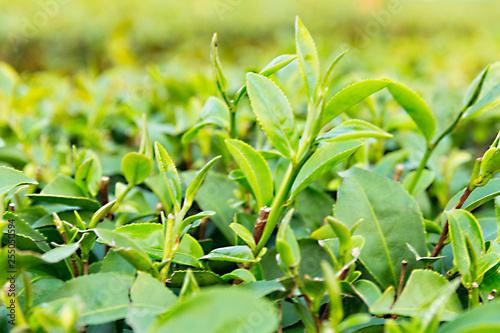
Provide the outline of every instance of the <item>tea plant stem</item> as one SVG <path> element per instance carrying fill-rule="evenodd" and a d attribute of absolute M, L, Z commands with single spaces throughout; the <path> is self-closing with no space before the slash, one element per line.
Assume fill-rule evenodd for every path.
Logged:
<path fill-rule="evenodd" d="M 435 139 L 430 143 L 428 144 L 425 152 L 420 162 L 420 163 L 415 172 L 415 174 L 408 188 L 408 192 L 412 195 L 413 194 L 417 184 L 428 161 L 437 145 L 448 135 L 454 130 L 460 121 L 463 115 L 467 109 L 467 106 L 462 108 L 452 124 Z"/>
<path fill-rule="evenodd" d="M 400 278 L 398 286 L 396 300 L 400 297 L 403 287 L 405 275 L 406 275 L 406 270 L 408 263 L 406 260 L 403 260 L 402 263 L 400 275 Z"/>
<path fill-rule="evenodd" d="M 444 246 L 444 243 L 447 237 L 449 229 L 449 221 L 447 220 L 443 228 L 442 232 L 436 245 L 431 255 L 431 257 L 435 257 L 439 255 Z M 476 187 L 474 187 L 470 184 L 469 184 L 456 205 L 453 209 L 460 209 L 463 205 L 474 189 Z"/>
<path fill-rule="evenodd" d="M 267 222 L 262 233 L 262 235 L 256 247 L 254 255 L 257 255 L 262 249 L 265 245 L 269 239 L 281 216 L 285 208 L 285 204 L 289 196 L 290 190 L 296 177 L 297 177 L 299 169 L 291 163 L 284 178 L 281 186 L 278 193 L 274 199 L 271 208 Z"/>

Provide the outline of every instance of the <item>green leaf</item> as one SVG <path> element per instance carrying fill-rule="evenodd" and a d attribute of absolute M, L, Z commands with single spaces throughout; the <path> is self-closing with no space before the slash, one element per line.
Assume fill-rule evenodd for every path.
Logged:
<path fill-rule="evenodd" d="M 249 270 L 245 269 L 237 269 L 229 273 L 228 273 L 222 276 L 223 279 L 227 281 L 235 279 L 238 280 L 245 282 L 255 282 L 256 280 L 254 276 Z"/>
<path fill-rule="evenodd" d="M 16 86 L 20 80 L 19 76 L 15 69 L 8 64 L 0 60 L 0 90 L 6 97 L 10 99 L 14 93 Z"/>
<path fill-rule="evenodd" d="M 365 240 L 363 249 L 359 258 L 368 271 L 381 286 L 386 287 L 390 285 L 397 286 L 403 259 L 408 262 L 408 270 L 412 270 L 418 265 L 405 243 L 411 243 L 414 248 L 421 253 L 426 252 L 424 224 L 421 213 L 415 201 L 399 183 L 374 173 L 357 168 L 353 168 L 343 174 L 345 182 L 339 187 L 338 199 L 335 209 L 336 217 L 344 223 L 349 228 L 361 219 L 364 219 L 353 234 L 363 236 Z"/>
<path fill-rule="evenodd" d="M 21 235 L 26 237 L 33 241 L 36 245 L 39 248 L 45 252 L 50 250 L 49 246 L 46 242 L 46 237 L 37 230 L 33 228 L 30 224 L 25 221 L 18 216 L 11 212 L 5 212 L 2 218 L 6 221 L 13 221 L 5 226 L 3 232 L 6 233 L 12 232 L 13 229 L 16 235 Z"/>
<path fill-rule="evenodd" d="M 160 144 L 161 143 L 155 142 L 155 153 L 158 164 L 165 181 L 167 185 L 170 196 L 173 203 L 176 211 L 179 211 L 182 198 L 182 191 L 180 178 L 175 165 L 169 155 L 166 151 Z"/>
<path fill-rule="evenodd" d="M 332 120 L 353 106 L 364 100 L 369 96 L 381 90 L 389 85 L 393 81 L 386 79 L 369 79 L 355 83 L 341 90 L 335 95 L 332 97 L 325 107 L 323 118 L 321 122 L 322 127 L 329 123 Z"/>
<path fill-rule="evenodd" d="M 287 54 L 283 54 L 275 58 L 259 72 L 259 74 L 267 77 L 275 73 L 286 66 L 298 57 L 295 55 Z"/>
<path fill-rule="evenodd" d="M 492 252 L 490 252 L 481 257 L 478 261 L 477 266 L 475 271 L 476 281 L 481 281 L 486 272 L 490 269 L 494 267 L 500 262 L 500 258 L 499 254 Z"/>
<path fill-rule="evenodd" d="M 379 299 L 377 299 L 373 305 L 369 307 L 370 314 L 371 313 L 377 315 L 384 315 L 390 312 L 390 308 L 391 308 L 394 302 L 395 298 L 395 291 L 393 286 L 389 286 L 382 294 Z"/>
<path fill-rule="evenodd" d="M 239 263 L 248 263 L 255 262 L 255 258 L 251 250 L 248 246 L 232 246 L 230 247 L 226 247 L 218 248 L 213 250 L 208 254 L 200 258 L 201 259 L 216 261 L 225 261 Z"/>
<path fill-rule="evenodd" d="M 120 233 L 104 229 L 95 229 L 95 232 L 99 238 L 99 241 L 104 243 L 111 247 L 132 265 L 137 269 L 147 272 L 154 275 L 156 272 L 151 261 L 145 251 L 136 243 L 132 240 L 121 234 Z"/>
<path fill-rule="evenodd" d="M 157 259 L 161 259 L 163 252 L 164 241 L 163 240 L 163 225 L 156 223 L 136 223 L 122 226 L 114 230 L 114 233 L 121 235 L 134 242 L 139 247 L 146 252 L 152 257 Z"/>
<path fill-rule="evenodd" d="M 500 83 L 488 91 L 486 95 L 483 97 L 463 115 L 464 119 L 472 119 L 488 111 L 496 106 L 500 103 Z"/>
<path fill-rule="evenodd" d="M 437 331 L 437 333 L 473 333 L 492 332 L 500 330 L 500 316 L 498 315 L 500 312 L 500 302 L 492 302 L 482 305 L 466 312 L 465 312 L 454 320 L 440 327 Z"/>
<path fill-rule="evenodd" d="M 223 101 L 218 98 L 214 97 L 209 97 L 202 108 L 198 117 L 197 124 L 188 131 L 182 136 L 182 143 L 185 144 L 193 140 L 199 130 L 208 125 L 212 125 L 217 126 L 224 129 L 229 130 L 229 124 L 230 112 L 227 105 Z"/>
<path fill-rule="evenodd" d="M 331 327 L 335 330 L 335 329 L 341 322 L 344 315 L 342 300 L 340 293 L 340 288 L 337 276 L 336 275 L 330 265 L 323 261 L 321 264 L 325 281 L 327 285 L 330 302 L 330 314 L 329 319 Z"/>
<path fill-rule="evenodd" d="M 28 185 L 37 185 L 38 183 L 33 179 L 23 174 L 22 172 L 15 169 L 3 166 L 0 166 L 0 197 L 14 188 L 19 186 Z"/>
<path fill-rule="evenodd" d="M 76 243 L 74 244 L 65 245 L 58 247 L 57 247 L 45 253 L 41 256 L 41 259 L 49 263 L 56 263 L 69 257 L 75 253 L 78 249 L 80 244 Z"/>
<path fill-rule="evenodd" d="M 433 182 L 435 178 L 435 175 L 433 171 L 426 169 L 424 169 L 416 186 L 412 194 L 415 197 L 426 190 Z M 403 181 L 403 187 L 408 190 L 409 187 L 416 173 L 417 172 L 413 171 L 407 175 Z"/>
<path fill-rule="evenodd" d="M 259 208 L 270 205 L 274 193 L 272 176 L 268 165 L 262 156 L 249 145 L 242 141 L 234 139 L 228 139 L 225 141 L 229 151 L 244 175 L 249 184 L 257 202 Z"/>
<path fill-rule="evenodd" d="M 328 143 L 320 147 L 307 161 L 303 166 L 293 184 L 291 192 L 291 200 L 295 199 L 297 195 L 311 184 L 323 174 L 331 169 L 352 155 L 358 149 L 364 144 L 358 141 L 346 141 L 344 142 L 334 142 Z"/>
<path fill-rule="evenodd" d="M 122 160 L 121 166 L 123 174 L 126 180 L 130 183 L 136 185 L 143 183 L 146 179 L 151 173 L 153 168 L 153 162 L 150 158 L 145 155 L 133 152 L 132 152 L 125 155 Z"/>
<path fill-rule="evenodd" d="M 470 195 L 463 204 L 462 209 L 466 210 L 471 211 L 479 207 L 489 201 L 500 195 L 500 179 L 495 178 L 490 180 L 485 186 L 481 187 L 476 187 Z M 465 190 L 465 189 L 456 194 L 447 204 L 445 210 L 450 210 L 454 207 L 461 197 Z"/>
<path fill-rule="evenodd" d="M 424 136 L 427 142 L 431 142 L 436 132 L 436 122 L 431 110 L 418 94 L 400 83 L 395 82 L 387 87 L 393 97 L 408 114 L 413 120 Z"/>
<path fill-rule="evenodd" d="M 464 108 L 468 108 L 476 103 L 480 96 L 485 80 L 491 66 L 492 65 L 488 65 L 473 81 L 469 87 L 468 92 L 467 92 L 464 104 Z"/>
<path fill-rule="evenodd" d="M 68 281 L 47 300 L 50 301 L 68 297 L 69 298 L 74 298 L 84 306 L 84 310 L 81 313 L 82 325 L 96 325 L 124 318 L 127 314 L 129 306 L 129 289 L 132 284 L 132 277 L 116 273 L 100 273 L 91 275 L 81 276 Z"/>
<path fill-rule="evenodd" d="M 203 266 L 198 259 L 204 255 L 203 249 L 197 240 L 189 234 L 185 234 L 182 238 L 179 245 L 178 249 L 172 261 L 179 264 L 191 266 L 198 268 L 203 268 Z"/>
<path fill-rule="evenodd" d="M 458 296 L 453 292 L 459 287 L 459 281 L 450 282 L 438 273 L 430 270 L 413 270 L 400 296 L 392 308 L 390 313 L 404 316 L 417 317 L 442 295 L 446 294 L 446 299 L 440 302 L 440 307 L 437 312 L 439 316 L 440 321 L 448 321 L 453 319 L 461 312 L 462 308 Z M 452 293 L 444 293 L 450 283 L 452 284 Z"/>
<path fill-rule="evenodd" d="M 88 225 L 88 229 L 94 228 L 100 221 L 104 219 L 109 212 L 110 212 L 117 200 L 114 200 L 110 202 L 103 206 L 93 214 L 90 224 Z"/>
<path fill-rule="evenodd" d="M 184 219 L 179 230 L 183 230 L 188 226 L 196 221 L 206 217 L 214 216 L 216 213 L 212 211 L 203 211 L 201 212 L 190 216 Z"/>
<path fill-rule="evenodd" d="M 352 284 L 351 283 L 351 287 L 354 291 L 369 308 L 382 296 L 380 289 L 376 285 L 376 284 L 371 281 L 367 280 L 358 280 Z"/>
<path fill-rule="evenodd" d="M 290 226 L 290 222 L 293 215 L 294 210 L 292 209 L 286 214 L 281 223 L 276 237 L 276 247 L 281 259 L 285 265 L 289 268 L 294 268 L 298 266 L 301 258 L 299 245 L 297 240 Z"/>
<path fill-rule="evenodd" d="M 265 332 L 272 332 L 276 330 L 278 326 L 278 315 L 272 303 L 253 294 L 253 293 L 242 288 L 213 288 L 203 290 L 198 294 L 178 305 L 172 310 L 155 321 L 148 333 L 173 332 L 202 332 L 206 333 L 233 332 L 260 333 Z M 194 312 L 196 315 L 196 320 L 192 320 Z"/>
<path fill-rule="evenodd" d="M 75 183 L 79 186 L 82 191 L 89 196 L 91 196 L 89 187 L 92 182 L 94 173 L 94 167 L 93 165 L 94 161 L 92 158 L 87 160 L 79 166 L 75 173 L 74 180 L 75 178 Z"/>
<path fill-rule="evenodd" d="M 255 240 L 252 233 L 244 226 L 241 224 L 236 223 L 232 223 L 231 222 L 230 227 L 252 250 L 253 251 L 255 250 L 256 246 Z"/>
<path fill-rule="evenodd" d="M 337 141 L 354 140 L 362 138 L 392 138 L 392 135 L 386 132 L 374 125 L 366 121 L 358 120 L 353 119 L 346 121 L 324 134 L 317 138 L 317 141 L 325 141 L 329 142 L 333 141 Z"/>
<path fill-rule="evenodd" d="M 212 68 L 214 79 L 216 80 L 217 86 L 220 92 L 223 93 L 226 91 L 227 87 L 227 81 L 222 70 L 219 60 L 218 56 L 217 47 L 218 47 L 217 40 L 217 35 L 216 32 L 213 36 L 211 50 Z"/>
<path fill-rule="evenodd" d="M 172 292 L 156 279 L 145 273 L 139 272 L 137 277 L 130 290 L 131 307 L 125 321 L 137 332 L 142 332 L 146 331 L 157 316 L 171 308 L 177 302 L 177 298 Z"/>
<path fill-rule="evenodd" d="M 319 72 L 319 60 L 316 48 L 312 37 L 306 27 L 302 23 L 299 17 L 297 15 L 295 27 L 296 51 L 298 56 L 299 66 L 309 99 L 312 103 L 315 101 L 317 93 L 320 73 Z"/>
<path fill-rule="evenodd" d="M 459 271 L 462 276 L 463 282 L 466 287 L 470 287 L 474 279 L 472 269 L 473 269 L 470 255 L 467 246 L 466 233 L 469 238 L 475 251 L 476 254 L 484 253 L 484 242 L 479 224 L 473 215 L 468 211 L 460 209 L 455 209 L 445 213 L 448 219 L 450 237 L 454 258 Z"/>
<path fill-rule="evenodd" d="M 192 271 L 192 272 L 197 282 L 200 286 L 208 286 L 220 284 L 226 284 L 226 282 L 217 274 L 211 271 L 203 270 Z M 181 288 L 186 276 L 187 271 L 183 270 L 176 270 L 172 275 L 167 281 L 169 287 L 176 288 Z"/>
<path fill-rule="evenodd" d="M 186 192 L 185 200 L 187 207 L 191 206 L 197 191 L 198 191 L 206 176 L 208 172 L 214 163 L 221 158 L 221 156 L 217 156 L 210 161 L 198 172 L 194 178 L 187 187 Z"/>
<path fill-rule="evenodd" d="M 276 84 L 264 76 L 252 73 L 247 73 L 247 87 L 253 111 L 267 136 L 276 149 L 284 156 L 290 159 L 294 158 L 298 150 L 299 136 L 298 130 L 295 123 L 293 112 L 291 106 L 286 97 Z"/>
<path fill-rule="evenodd" d="M 72 178 L 62 174 L 58 174 L 52 181 L 45 186 L 39 194 L 31 194 L 27 196 L 36 202 L 44 202 L 61 204 L 69 206 L 75 206 L 94 211 L 98 210 L 101 206 L 97 201 L 86 197 L 82 191 Z"/>

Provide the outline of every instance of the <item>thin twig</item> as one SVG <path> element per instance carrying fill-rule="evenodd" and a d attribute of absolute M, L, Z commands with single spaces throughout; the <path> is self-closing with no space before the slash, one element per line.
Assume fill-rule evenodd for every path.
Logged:
<path fill-rule="evenodd" d="M 399 299 L 400 296 L 403 288 L 403 285 L 406 273 L 406 270 L 408 263 L 406 260 L 403 260 L 400 274 L 399 284 L 398 286 L 396 300 Z"/>
<path fill-rule="evenodd" d="M 443 228 L 442 232 L 436 245 L 430 257 L 434 257 L 438 256 L 441 251 L 444 247 L 444 243 L 447 237 L 449 228 L 449 224 L 448 220 L 447 220 Z M 471 190 L 471 185 L 469 184 L 457 203 L 455 207 L 452 209 L 458 209 L 462 208 L 463 205 L 474 189 L 474 187 L 473 186 Z"/>
<path fill-rule="evenodd" d="M 205 217 L 201 219 L 198 238 L 200 240 L 204 240 L 206 236 L 206 230 L 208 222 L 209 217 Z"/>

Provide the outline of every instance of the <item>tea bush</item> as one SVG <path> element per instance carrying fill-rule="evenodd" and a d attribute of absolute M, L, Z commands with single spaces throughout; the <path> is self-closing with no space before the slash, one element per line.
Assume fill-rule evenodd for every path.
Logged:
<path fill-rule="evenodd" d="M 165 75 L 158 66 L 150 65 L 147 73 L 123 66 L 100 75 L 78 74 L 73 81 L 50 72 L 24 77 L 4 62 L 0 67 L 0 110 L 2 114 L 0 158 L 0 202 L 4 211 L 0 228 L 3 232 L 0 256 L 2 285 L 0 326 L 4 332 L 307 332 L 476 332 L 500 330 L 500 305 L 495 294 L 500 286 L 500 178 L 500 135 L 493 116 L 485 130 L 473 122 L 500 103 L 499 63 L 487 66 L 472 82 L 452 120 L 443 122 L 421 96 L 401 82 L 386 78 L 371 78 L 340 86 L 345 80 L 336 74 L 349 51 L 340 52 L 323 72 L 314 40 L 298 17 L 295 25 L 296 53 L 279 55 L 261 69 L 247 72 L 242 86 L 237 91 L 227 79 L 218 52 L 217 34 L 212 38 L 211 51 L 213 80 L 202 75 L 181 78 Z"/>

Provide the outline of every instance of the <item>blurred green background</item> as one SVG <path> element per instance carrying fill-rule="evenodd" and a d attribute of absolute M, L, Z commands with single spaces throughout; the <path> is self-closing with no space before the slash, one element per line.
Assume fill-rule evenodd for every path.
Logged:
<path fill-rule="evenodd" d="M 25 0 L 7 1 L 3 0 L 0 9 L 0 58 L 22 71 L 51 70 L 71 72 L 90 66 L 103 70 L 117 64 L 181 61 L 192 63 L 191 67 L 197 70 L 208 67 L 209 43 L 213 33 L 218 32 L 223 60 L 230 61 L 236 66 L 259 66 L 277 53 L 293 52 L 293 25 L 295 16 L 299 15 L 314 36 L 322 59 L 330 59 L 343 47 L 351 48 L 351 59 L 358 67 L 375 74 L 398 74 L 417 77 L 431 75 L 453 85 L 459 85 L 487 64 L 498 60 L 500 52 L 500 1 L 449 1 L 369 0 L 328 1 L 266 0 L 187 0 L 181 1 L 143 0 L 110 0 L 106 1 L 88 0 Z"/>

